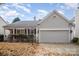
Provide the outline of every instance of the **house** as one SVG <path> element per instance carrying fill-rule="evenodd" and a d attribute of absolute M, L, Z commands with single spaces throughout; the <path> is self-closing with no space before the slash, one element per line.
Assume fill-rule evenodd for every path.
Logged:
<path fill-rule="evenodd" d="M 70 21 L 65 17 L 61 14 L 55 10 L 51 12 L 41 20 L 39 21 L 20 21 L 10 24 L 9 24 L 5 26 L 4 27 L 5 30 L 9 30 L 10 31 L 10 35 L 16 35 L 21 34 L 30 35 L 34 35 L 37 41 L 41 42 L 39 43 L 44 43 L 42 42 L 47 43 L 69 43 L 71 41 L 72 37 L 72 32 L 73 34 L 72 29 L 73 25 L 71 21 Z"/>
<path fill-rule="evenodd" d="M 75 27 L 74 32 L 75 32 L 74 36 L 79 38 L 79 6 L 76 10 L 76 11 L 75 15 L 76 13 L 74 20 L 75 20 L 74 24 L 75 22 Z"/>
<path fill-rule="evenodd" d="M 2 27 L 8 24 L 6 21 L 5 22 L 1 16 L 0 17 L 0 34 L 3 35 L 4 35 L 4 28 Z M 7 31 L 6 29 L 6 34 L 5 35 L 8 35 L 9 33 L 8 29 Z"/>

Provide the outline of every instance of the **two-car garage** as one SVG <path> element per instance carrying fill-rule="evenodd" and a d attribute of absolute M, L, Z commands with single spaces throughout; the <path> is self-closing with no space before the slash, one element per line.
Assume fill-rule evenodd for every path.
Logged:
<path fill-rule="evenodd" d="M 66 43 L 70 42 L 69 38 L 70 39 L 69 35 L 70 37 L 69 30 L 40 30 L 39 33 L 39 42 L 43 42 L 47 43 L 51 42 L 49 43 Z"/>
<path fill-rule="evenodd" d="M 72 30 L 72 25 L 68 19 L 67 19 L 62 15 L 56 11 L 54 11 L 50 13 L 38 24 L 38 32 L 39 30 L 38 34 L 39 42 L 50 43 L 70 43 L 70 42 L 72 38 L 72 34 L 70 30 Z"/>

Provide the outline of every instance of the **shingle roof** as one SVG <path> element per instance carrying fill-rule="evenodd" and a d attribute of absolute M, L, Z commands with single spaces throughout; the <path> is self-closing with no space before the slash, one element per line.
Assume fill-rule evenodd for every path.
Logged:
<path fill-rule="evenodd" d="M 37 22 L 39 21 L 17 21 L 19 22 L 12 23 L 5 26 L 3 27 L 23 27 L 32 26 L 32 27 L 37 25 Z"/>

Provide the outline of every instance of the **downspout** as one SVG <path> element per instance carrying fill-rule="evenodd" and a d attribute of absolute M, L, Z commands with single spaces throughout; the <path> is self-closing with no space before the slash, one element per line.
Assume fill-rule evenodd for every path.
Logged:
<path fill-rule="evenodd" d="M 73 33 L 72 32 L 72 24 L 70 22 L 69 27 L 69 40 L 71 43 Z"/>

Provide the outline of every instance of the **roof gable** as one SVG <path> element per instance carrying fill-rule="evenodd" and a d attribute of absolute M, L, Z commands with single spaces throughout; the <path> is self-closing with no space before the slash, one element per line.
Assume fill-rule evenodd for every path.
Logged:
<path fill-rule="evenodd" d="M 66 17 L 61 14 L 56 10 L 55 10 L 51 12 L 47 15 L 39 22 L 37 23 L 40 24 L 43 22 L 52 15 L 55 14 L 61 17 L 68 23 L 70 23 L 70 22 Z"/>

